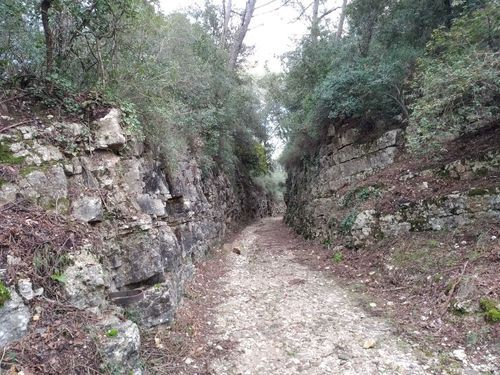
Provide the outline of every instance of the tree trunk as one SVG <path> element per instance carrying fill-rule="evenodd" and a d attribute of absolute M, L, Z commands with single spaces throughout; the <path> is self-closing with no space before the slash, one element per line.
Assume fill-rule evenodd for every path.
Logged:
<path fill-rule="evenodd" d="M 347 0 L 343 0 L 340 17 L 338 25 L 338 27 L 336 35 L 337 39 L 340 39 L 342 36 L 344 24 L 346 13 Z"/>
<path fill-rule="evenodd" d="M 46 49 L 46 66 L 47 74 L 50 74 L 52 72 L 54 59 L 54 46 L 53 35 L 50 27 L 49 18 L 49 10 L 51 7 L 53 0 L 42 0 L 40 5 L 42 22 L 44 32 Z"/>
<path fill-rule="evenodd" d="M 311 36 L 314 42 L 315 41 L 316 41 L 319 36 L 319 0 L 314 0 L 313 3 L 311 23 Z"/>
<path fill-rule="evenodd" d="M 361 40 L 360 51 L 361 56 L 366 57 L 368 54 L 374 30 L 376 24 L 376 20 L 377 16 L 375 14 L 371 14 L 366 21 L 366 28 Z"/>
<path fill-rule="evenodd" d="M 249 25 L 252 18 L 255 7 L 256 0 L 247 0 L 246 6 L 244 11 L 242 17 L 241 25 L 237 31 L 233 44 L 231 48 L 229 60 L 229 67 L 234 70 L 236 68 L 237 60 L 242 48 L 244 39 L 248 30 Z"/>
<path fill-rule="evenodd" d="M 225 0 L 223 0 L 224 22 L 223 27 L 223 31 L 221 37 L 220 43 L 221 47 L 225 49 L 226 47 L 228 34 L 229 26 L 229 22 L 231 17 L 232 5 L 232 0 L 227 0 L 227 6 Z"/>
<path fill-rule="evenodd" d="M 446 11 L 446 19 L 445 24 L 448 29 L 450 29 L 452 25 L 453 14 L 452 1 L 450 0 L 444 0 L 444 3 Z"/>

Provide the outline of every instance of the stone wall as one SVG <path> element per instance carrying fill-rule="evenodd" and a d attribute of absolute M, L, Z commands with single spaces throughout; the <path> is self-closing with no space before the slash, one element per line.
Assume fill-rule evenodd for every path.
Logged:
<path fill-rule="evenodd" d="M 373 140 L 369 141 L 363 141 L 363 136 L 357 129 L 353 128 L 337 131 L 331 125 L 328 135 L 328 141 L 321 146 L 314 161 L 299 166 L 288 170 L 287 191 L 285 198 L 287 209 L 285 217 L 286 222 L 300 233 L 309 238 L 323 237 L 327 236 L 330 214 L 336 208 L 338 197 L 337 191 L 342 188 L 373 174 L 394 162 L 401 140 L 402 131 L 399 129 L 387 130 Z"/>
<path fill-rule="evenodd" d="M 482 218 L 493 223 L 500 220 L 500 190 L 494 181 L 500 168 L 500 152 L 496 150 L 476 155 L 470 160 L 457 154 L 456 159 L 437 166 L 414 165 L 409 154 L 391 174 L 383 176 L 380 172 L 398 162 L 399 155 L 403 156 L 403 129 L 380 131 L 369 139 L 352 128 L 337 131 L 332 127 L 327 141 L 321 146 L 313 162 L 305 163 L 288 171 L 287 192 L 286 199 L 287 207 L 285 221 L 304 237 L 318 239 L 326 243 L 333 243 L 336 238 L 343 244 L 359 247 L 372 243 L 384 237 L 399 236 L 406 232 L 437 231 L 463 227 Z M 435 186 L 438 179 L 441 186 L 449 184 L 455 187 L 454 191 L 442 192 Z M 377 208 L 376 200 L 388 202 L 400 202 L 395 205 L 386 204 L 389 208 Z M 413 165 L 412 170 L 406 169 L 409 164 Z"/>
<path fill-rule="evenodd" d="M 98 312 L 114 306 L 114 293 L 129 291 L 137 293 L 137 298 L 126 301 L 128 313 L 134 315 L 139 323 L 148 326 L 170 322 L 181 299 L 185 282 L 193 275 L 195 262 L 221 243 L 228 230 L 268 214 L 271 204 L 262 190 L 240 176 L 231 181 L 224 173 L 214 171 L 204 175 L 195 159 L 182 159 L 174 172 L 169 172 L 157 157 L 122 126 L 120 111 L 113 109 L 89 128 L 79 123 L 57 123 L 49 116 L 30 126 L 20 126 L 0 136 L 1 147 L 19 165 L 5 168 L 16 169 L 15 177 L 2 182 L 0 186 L 0 206 L 21 199 L 26 199 L 46 209 L 67 216 L 68 220 L 88 223 L 94 236 L 100 239 L 72 251 L 73 264 L 65 272 L 65 287 L 70 304 L 80 308 L 90 308 Z M 5 269 L 8 265 L 1 264 L 0 269 Z"/>

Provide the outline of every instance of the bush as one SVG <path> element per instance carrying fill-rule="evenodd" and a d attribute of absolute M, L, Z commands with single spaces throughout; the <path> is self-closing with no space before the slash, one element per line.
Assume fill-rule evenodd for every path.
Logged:
<path fill-rule="evenodd" d="M 170 169 L 175 169 L 179 161 L 194 154 L 206 171 L 216 166 L 235 174 L 235 167 L 242 168 L 244 173 L 265 173 L 264 161 L 268 150 L 260 147 L 268 139 L 260 114 L 260 105 L 252 80 L 229 69 L 227 52 L 217 46 L 219 40 L 208 32 L 204 25 L 178 13 L 166 16 L 156 10 L 153 2 L 138 0 L 95 0 L 84 2 L 63 0 L 52 3 L 49 12 L 49 22 L 54 38 L 54 58 L 52 70 L 45 62 L 45 42 L 40 17 L 40 2 L 33 0 L 23 1 L 7 0 L 0 4 L 0 69 L 0 77 L 12 85 L 26 81 L 29 92 L 45 106 L 62 108 L 66 112 L 83 115 L 82 97 L 94 96 L 123 109 L 125 123 L 136 133 L 144 136 L 151 147 L 160 153 Z"/>
<path fill-rule="evenodd" d="M 412 107 L 408 137 L 412 150 L 425 149 L 427 145 L 438 145 L 444 141 L 498 120 L 500 116 L 499 106 L 500 92 L 500 56 L 497 50 L 500 39 L 500 28 L 492 26 L 492 21 L 500 17 L 500 9 L 492 5 L 457 20 L 450 30 L 440 29 L 436 30 L 428 47 L 426 56 L 419 61 L 415 84 L 418 95 Z"/>
<path fill-rule="evenodd" d="M 256 177 L 253 179 L 256 184 L 262 188 L 269 194 L 273 197 L 274 201 L 282 201 L 284 193 L 285 187 L 286 173 L 280 169 L 275 170 L 275 171 Z"/>

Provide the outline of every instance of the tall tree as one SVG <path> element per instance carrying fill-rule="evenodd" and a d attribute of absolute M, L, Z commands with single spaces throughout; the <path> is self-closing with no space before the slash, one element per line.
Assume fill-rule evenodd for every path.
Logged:
<path fill-rule="evenodd" d="M 256 0 L 247 0 L 245 8 L 241 16 L 241 24 L 237 30 L 232 44 L 230 50 L 229 63 L 229 67 L 234 70 L 236 68 L 238 57 L 240 54 L 243 46 L 243 42 L 248 30 L 255 8 Z"/>
<path fill-rule="evenodd" d="M 40 9 L 43 28 L 44 32 L 46 52 L 46 69 L 47 73 L 51 73 L 53 68 L 54 56 L 54 45 L 53 34 L 51 28 L 50 29 L 49 11 L 52 5 L 53 0 L 42 0 L 40 5 Z"/>
<path fill-rule="evenodd" d="M 229 24 L 231 16 L 232 8 L 232 0 L 227 0 L 227 3 L 223 0 L 223 15 L 224 19 L 223 24 L 223 31 L 222 29 L 220 44 L 222 48 L 226 47 L 229 29 Z"/>
<path fill-rule="evenodd" d="M 310 34 L 313 40 L 317 40 L 320 34 L 321 26 L 321 22 L 323 21 L 330 15 L 342 7 L 331 5 L 332 1 L 326 0 L 315 0 L 309 1 L 295 0 L 293 1 L 285 1 L 284 4 L 289 4 L 294 7 L 300 11 L 300 13 L 297 19 L 305 18 L 309 22 L 310 28 Z"/>
<path fill-rule="evenodd" d="M 336 35 L 337 39 L 340 39 L 342 36 L 344 26 L 345 18 L 346 14 L 347 0 L 343 0 L 338 26 Z"/>

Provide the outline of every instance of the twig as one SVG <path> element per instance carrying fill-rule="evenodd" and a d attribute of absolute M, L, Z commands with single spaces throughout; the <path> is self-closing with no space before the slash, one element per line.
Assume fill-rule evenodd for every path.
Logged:
<path fill-rule="evenodd" d="M 28 94 L 24 94 L 16 96 L 0 101 L 0 104 L 2 104 L 12 100 L 18 99 L 23 97 L 27 95 Z"/>
<path fill-rule="evenodd" d="M 412 287 L 413 286 L 401 286 L 403 287 L 398 287 L 386 289 L 382 290 L 382 292 L 395 291 L 399 290 L 408 289 Z"/>
<path fill-rule="evenodd" d="M 0 359 L 0 375 L 2 372 L 1 366 L 4 359 L 7 347 L 4 347 L 2 355 Z"/>
<path fill-rule="evenodd" d="M 460 274 L 457 279 L 453 284 L 451 288 L 447 299 L 442 311 L 441 316 L 443 316 L 446 312 L 450 303 L 456 288 L 462 279 L 466 269 L 469 262 L 468 260 L 467 260 L 464 265 Z"/>
<path fill-rule="evenodd" d="M 35 120 L 28 120 L 24 121 L 8 126 L 1 129 L 0 128 L 0 133 L 4 132 L 8 130 L 16 127 L 19 126 L 33 122 Z"/>

